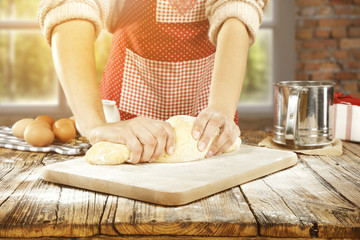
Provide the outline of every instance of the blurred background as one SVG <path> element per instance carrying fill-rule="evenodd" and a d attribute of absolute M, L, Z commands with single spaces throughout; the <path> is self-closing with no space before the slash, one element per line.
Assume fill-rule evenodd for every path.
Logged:
<path fill-rule="evenodd" d="M 360 97 L 360 0 L 270 0 L 270 4 L 255 43 L 250 49 L 245 83 L 238 108 L 241 129 L 250 129 L 271 130 L 273 109 L 273 83 L 278 81 L 301 80 L 317 80 L 324 81 L 328 80 L 336 82 L 336 91 Z M 56 77 L 53 66 L 51 52 L 41 33 L 36 19 L 38 6 L 41 0 L 0 0 L 0 125 L 12 125 L 16 120 L 26 117 L 34 117 L 41 114 L 48 114 L 55 118 L 68 117 L 72 115 L 67 105 L 66 100 Z M 96 57 L 98 80 L 100 81 L 110 48 L 112 36 L 104 31 L 96 41 Z"/>

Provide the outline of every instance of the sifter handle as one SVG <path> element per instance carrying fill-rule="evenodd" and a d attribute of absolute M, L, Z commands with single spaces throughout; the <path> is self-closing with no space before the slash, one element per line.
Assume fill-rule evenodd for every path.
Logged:
<path fill-rule="evenodd" d="M 300 95 L 300 88 L 294 88 L 290 90 L 288 104 L 287 117 L 286 121 L 285 134 L 286 145 L 291 145 L 296 146 L 298 132 L 297 134 L 297 119 Z"/>

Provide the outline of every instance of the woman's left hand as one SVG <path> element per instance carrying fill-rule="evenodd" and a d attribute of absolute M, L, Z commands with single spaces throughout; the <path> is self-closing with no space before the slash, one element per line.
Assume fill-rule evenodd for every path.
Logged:
<path fill-rule="evenodd" d="M 217 134 L 220 129 L 219 135 L 215 138 L 206 155 L 206 157 L 210 157 L 219 154 L 223 152 L 233 145 L 235 141 L 240 135 L 240 129 L 235 123 L 233 118 L 218 110 L 210 108 L 206 108 L 200 112 L 196 120 L 192 131 L 192 135 L 194 139 L 198 140 L 198 147 L 199 151 L 204 151 L 208 145 L 213 136 Z"/>

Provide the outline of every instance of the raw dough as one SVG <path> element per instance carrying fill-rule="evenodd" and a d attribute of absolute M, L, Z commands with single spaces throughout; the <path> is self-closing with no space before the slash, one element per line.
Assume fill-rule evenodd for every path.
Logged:
<path fill-rule="evenodd" d="M 204 158 L 212 142 L 216 136 L 212 138 L 210 143 L 207 148 L 201 153 L 197 148 L 197 141 L 192 137 L 191 133 L 196 117 L 180 115 L 172 117 L 167 120 L 174 129 L 176 138 L 175 147 L 175 152 L 171 155 L 163 154 L 153 162 L 162 163 L 187 162 L 202 159 Z M 128 160 L 130 156 L 130 152 L 126 145 L 107 142 L 98 142 L 92 146 L 92 148 L 86 153 L 85 160 L 91 164 L 106 165 L 112 165 L 121 164 Z M 236 141 L 226 152 L 231 152 L 237 150 L 241 144 L 241 140 L 239 137 Z"/>
<path fill-rule="evenodd" d="M 85 156 L 85 160 L 89 163 L 91 164 L 104 165 L 114 165 L 121 164 L 128 160 L 130 157 L 130 152 L 126 145 L 122 144 L 117 144 L 109 142 L 99 142 L 93 145 L 87 152 Z"/>

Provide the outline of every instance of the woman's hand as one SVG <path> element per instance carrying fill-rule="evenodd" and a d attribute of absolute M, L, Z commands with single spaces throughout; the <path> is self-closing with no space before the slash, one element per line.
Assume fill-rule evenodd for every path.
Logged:
<path fill-rule="evenodd" d="M 230 117 L 222 112 L 211 108 L 206 108 L 200 112 L 194 124 L 192 132 L 193 137 L 198 140 L 198 147 L 199 151 L 204 151 L 209 143 L 212 137 L 220 131 L 219 135 L 215 138 L 207 153 L 206 157 L 211 157 L 211 156 L 219 154 L 223 152 L 233 145 L 235 141 L 240 135 L 240 131 L 239 127 L 235 124 L 234 119 Z"/>
<path fill-rule="evenodd" d="M 169 123 L 163 121 L 150 119 L 143 117 L 138 117 L 136 118 L 115 123 L 108 123 L 88 131 L 87 137 L 92 144 L 101 141 L 106 141 L 123 144 L 126 144 L 131 153 L 130 158 L 127 162 L 135 164 L 141 162 L 151 162 L 158 158 L 165 150 L 170 155 L 173 153 L 175 145 L 175 134 L 173 129 Z"/>

